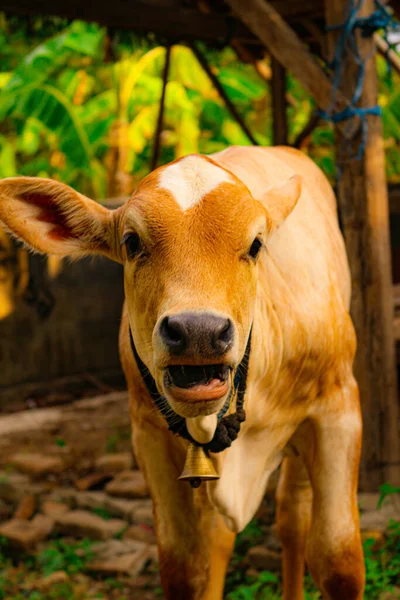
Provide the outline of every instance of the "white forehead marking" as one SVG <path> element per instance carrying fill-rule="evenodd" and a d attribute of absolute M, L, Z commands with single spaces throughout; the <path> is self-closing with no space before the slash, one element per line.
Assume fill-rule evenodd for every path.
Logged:
<path fill-rule="evenodd" d="M 184 211 L 192 207 L 199 202 L 207 194 L 223 182 L 228 182 L 233 183 L 233 179 L 226 171 L 211 163 L 202 157 L 194 156 L 188 156 L 180 161 L 167 167 L 161 172 L 159 180 L 159 187 L 168 190 L 174 197 L 176 201 L 182 209 Z"/>

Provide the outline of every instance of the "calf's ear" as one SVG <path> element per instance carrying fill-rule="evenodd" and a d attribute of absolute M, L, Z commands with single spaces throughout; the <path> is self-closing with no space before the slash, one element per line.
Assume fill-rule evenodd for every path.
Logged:
<path fill-rule="evenodd" d="M 102 254 L 118 262 L 122 261 L 119 251 L 119 244 L 116 235 L 119 211 L 111 211 L 80 194 L 65 184 L 47 179 L 27 177 L 17 177 L 0 180 L 0 221 L 18 238 L 25 242 L 28 247 L 43 253 L 76 258 L 92 254 Z"/>
<path fill-rule="evenodd" d="M 295 207 L 301 195 L 302 179 L 300 175 L 292 175 L 287 181 L 280 185 L 272 187 L 265 192 L 262 199 L 272 223 L 271 232 L 272 232 L 279 228 Z"/>

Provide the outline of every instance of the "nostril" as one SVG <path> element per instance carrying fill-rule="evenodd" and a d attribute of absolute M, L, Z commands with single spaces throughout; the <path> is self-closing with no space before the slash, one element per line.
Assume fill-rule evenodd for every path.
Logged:
<path fill-rule="evenodd" d="M 213 339 L 215 349 L 222 351 L 227 351 L 232 344 L 233 340 L 233 325 L 230 319 L 226 319 L 218 328 L 215 332 Z"/>
<path fill-rule="evenodd" d="M 232 341 L 233 335 L 233 328 L 232 323 L 229 318 L 228 320 L 227 318 L 226 322 L 221 329 L 221 330 L 218 336 L 218 339 L 223 342 L 228 343 Z"/>
<path fill-rule="evenodd" d="M 169 348 L 176 350 L 182 350 L 186 347 L 187 338 L 185 328 L 179 320 L 172 317 L 165 317 L 162 322 L 160 326 L 160 330 L 161 336 L 164 341 Z"/>
<path fill-rule="evenodd" d="M 172 341 L 177 342 L 181 342 L 183 337 L 183 333 L 181 328 L 179 324 L 171 322 L 168 322 L 166 325 L 167 330 L 169 339 Z"/>

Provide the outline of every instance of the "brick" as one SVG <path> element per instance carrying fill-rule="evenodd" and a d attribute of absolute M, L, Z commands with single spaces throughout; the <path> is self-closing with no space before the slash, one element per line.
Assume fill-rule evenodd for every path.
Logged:
<path fill-rule="evenodd" d="M 92 488 L 102 489 L 106 483 L 110 481 L 113 477 L 113 475 L 109 473 L 104 472 L 100 472 L 96 473 L 92 473 L 82 478 L 75 481 L 75 486 L 78 490 L 83 491 L 91 490 Z"/>
<path fill-rule="evenodd" d="M 19 453 L 10 458 L 10 463 L 16 468 L 24 473 L 34 476 L 39 476 L 54 473 L 59 473 L 65 468 L 60 457 L 44 455 L 39 453 Z"/>
<path fill-rule="evenodd" d="M 122 472 L 106 485 L 105 490 L 108 495 L 130 499 L 145 498 L 149 496 L 149 491 L 143 476 L 140 471 L 136 470 L 137 471 L 126 471 Z"/>
<path fill-rule="evenodd" d="M 75 496 L 75 503 L 76 507 L 84 509 L 89 509 L 91 510 L 100 508 L 103 509 L 105 508 L 106 499 L 107 497 L 105 493 L 101 491 L 89 491 L 87 492 L 77 492 Z"/>
<path fill-rule="evenodd" d="M 153 508 L 150 500 L 146 501 L 137 502 L 137 506 L 133 510 L 131 517 L 131 521 L 136 524 L 141 524 L 148 525 L 154 527 L 154 521 Z"/>
<path fill-rule="evenodd" d="M 123 540 L 134 540 L 141 541 L 145 543 L 153 545 L 157 543 L 156 536 L 153 529 L 149 526 L 143 525 L 131 525 L 125 532 L 123 536 Z"/>
<path fill-rule="evenodd" d="M 255 546 L 250 548 L 247 554 L 248 560 L 251 566 L 259 570 L 280 571 L 281 567 L 281 556 L 279 553 L 269 549 L 263 546 Z"/>
<path fill-rule="evenodd" d="M 95 463 L 95 467 L 97 471 L 105 472 L 110 473 L 120 472 L 126 470 L 131 469 L 133 465 L 133 457 L 131 452 L 122 452 L 124 453 L 108 454 L 104 455 L 98 458 Z"/>
<path fill-rule="evenodd" d="M 28 521 L 20 519 L 12 519 L 0 526 L 0 536 L 4 536 L 9 541 L 11 545 L 23 550 L 27 550 L 48 537 L 53 529 L 54 523 L 49 517 L 39 514 L 34 517 L 33 521 Z"/>
<path fill-rule="evenodd" d="M 59 584 L 68 582 L 69 578 L 68 574 L 64 571 L 59 570 L 53 573 L 36 581 L 32 587 L 39 590 L 43 592 L 50 590 L 54 586 Z"/>
<path fill-rule="evenodd" d="M 71 487 L 67 487 L 63 488 L 58 488 L 51 493 L 48 498 L 50 500 L 67 504 L 71 508 L 75 508 L 77 505 L 77 496 L 80 492 Z"/>
<path fill-rule="evenodd" d="M 19 502 L 27 492 L 30 485 L 30 479 L 25 475 L 18 473 L 8 473 L 3 470 L 0 474 L 0 498 L 6 502 L 11 503 Z"/>
<path fill-rule="evenodd" d="M 104 520 L 99 516 L 84 510 L 72 510 L 56 518 L 57 529 L 63 534 L 75 537 L 88 537 L 97 540 L 104 540 L 109 539 L 122 532 L 127 527 L 127 523 L 123 520 L 117 519 Z"/>
<path fill-rule="evenodd" d="M 42 503 L 41 509 L 43 513 L 51 518 L 55 519 L 59 516 L 64 514 L 70 510 L 68 504 L 64 503 L 57 502 L 50 500 L 44 500 Z"/>
<path fill-rule="evenodd" d="M 113 516 L 122 518 L 126 520 L 130 521 L 133 513 L 135 509 L 142 506 L 142 502 L 138 501 L 111 497 L 100 491 L 94 492 L 78 492 L 75 496 L 75 506 L 79 508 L 92 510 L 100 508 L 105 510 Z"/>
<path fill-rule="evenodd" d="M 15 519 L 29 520 L 32 516 L 35 511 L 36 505 L 35 497 L 31 494 L 27 494 L 22 498 L 15 511 L 14 516 Z"/>
<path fill-rule="evenodd" d="M 95 557 L 88 565 L 89 570 L 98 572 L 105 575 L 112 575 L 125 574 L 131 576 L 136 576 L 141 572 L 150 558 L 151 552 L 151 547 L 143 543 L 135 541 L 110 540 L 94 547 Z"/>
<path fill-rule="evenodd" d="M 135 506 L 136 502 L 133 500 L 109 497 L 106 497 L 105 502 L 105 509 L 115 516 L 120 517 L 130 522 L 136 507 Z"/>

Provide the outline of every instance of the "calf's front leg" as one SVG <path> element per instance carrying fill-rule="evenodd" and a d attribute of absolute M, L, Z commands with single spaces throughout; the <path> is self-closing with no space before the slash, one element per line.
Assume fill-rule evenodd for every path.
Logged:
<path fill-rule="evenodd" d="M 365 574 L 362 548 L 360 538 L 357 498 L 358 470 L 360 457 L 362 428 L 359 406 L 357 385 L 352 379 L 348 384 L 337 389 L 326 398 L 321 399 L 320 408 L 310 420 L 308 433 L 305 437 L 301 447 L 309 474 L 313 491 L 313 503 L 311 525 L 307 540 L 306 551 L 306 558 L 312 577 L 327 600 L 361 600 L 363 596 Z"/>
<path fill-rule="evenodd" d="M 210 504 L 204 483 L 199 489 L 192 489 L 187 482 L 177 481 L 184 464 L 187 444 L 181 440 L 176 438 L 162 426 L 158 428 L 148 420 L 144 421 L 134 427 L 134 448 L 142 471 L 148 483 L 154 505 L 155 520 L 158 543 L 160 574 L 166 600 L 222 600 L 226 569 L 234 544 L 235 536 L 226 526 L 222 518 Z"/>
<path fill-rule="evenodd" d="M 312 494 L 308 473 L 301 457 L 287 456 L 283 462 L 276 496 L 277 504 L 276 522 L 278 534 L 282 543 L 283 554 L 282 559 L 283 581 L 283 600 L 304 600 L 304 594 L 303 583 L 305 567 L 305 554 L 306 542 L 311 520 Z"/>

